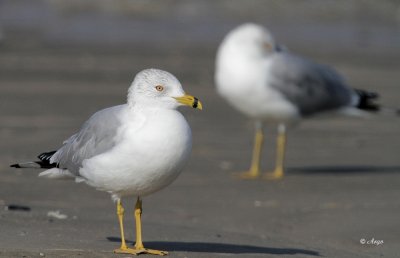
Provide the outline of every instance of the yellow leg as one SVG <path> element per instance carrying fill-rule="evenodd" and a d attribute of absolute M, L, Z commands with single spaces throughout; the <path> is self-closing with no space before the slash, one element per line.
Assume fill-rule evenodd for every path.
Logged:
<path fill-rule="evenodd" d="M 136 232 L 136 243 L 133 248 L 126 248 L 125 239 L 124 241 L 123 234 L 123 226 L 121 226 L 121 232 L 123 244 L 125 245 L 125 249 L 121 243 L 121 248 L 119 249 L 114 250 L 115 253 L 130 254 L 136 255 L 143 254 L 148 254 L 159 255 L 163 256 L 168 254 L 168 252 L 164 251 L 155 250 L 144 248 L 144 246 L 142 240 L 141 218 L 142 210 L 142 201 L 138 198 L 135 206 L 135 210 Z M 120 220 L 120 226 L 121 224 L 121 220 Z"/>
<path fill-rule="evenodd" d="M 255 137 L 254 147 L 252 157 L 251 166 L 249 170 L 243 173 L 241 173 L 237 174 L 237 177 L 244 179 L 255 179 L 259 177 L 260 173 L 260 160 L 261 152 L 263 145 L 264 138 L 263 131 L 261 125 L 257 125 L 257 127 Z"/>
<path fill-rule="evenodd" d="M 124 209 L 121 203 L 121 200 L 118 200 L 117 205 L 117 214 L 119 222 L 120 227 L 121 239 L 121 246 L 119 249 L 115 249 L 114 252 L 119 253 L 122 251 L 127 250 L 128 250 L 125 240 L 124 232 L 123 219 L 124 213 Z"/>
<path fill-rule="evenodd" d="M 136 229 L 136 238 L 135 249 L 144 249 L 144 246 L 142 240 L 141 213 L 142 215 L 142 201 L 138 197 L 135 207 L 135 212 L 134 210 Z"/>
<path fill-rule="evenodd" d="M 286 132 L 285 127 L 282 123 L 278 128 L 277 144 L 276 157 L 276 166 L 273 172 L 271 173 L 266 173 L 264 177 L 266 179 L 272 180 L 276 179 L 280 179 L 283 178 L 284 174 L 284 160 L 285 156 L 286 136 Z"/>

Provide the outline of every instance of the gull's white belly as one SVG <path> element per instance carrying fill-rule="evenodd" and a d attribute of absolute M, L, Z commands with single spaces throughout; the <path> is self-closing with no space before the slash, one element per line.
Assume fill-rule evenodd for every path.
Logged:
<path fill-rule="evenodd" d="M 80 173 L 85 178 L 87 183 L 99 189 L 110 192 L 119 196 L 131 195 L 138 196 L 144 196 L 152 193 L 170 184 L 179 174 L 183 168 L 188 158 L 191 151 L 191 133 L 190 128 L 182 115 L 176 111 L 168 111 L 152 115 L 144 121 L 142 126 L 138 129 L 136 127 L 126 128 L 122 134 L 122 141 L 110 151 L 84 161 Z"/>
<path fill-rule="evenodd" d="M 273 122 L 284 122 L 299 119 L 299 113 L 291 103 L 278 94 L 271 92 L 266 92 L 267 90 L 264 92 L 259 92 L 255 91 L 254 93 L 233 93 L 231 92 L 227 94 L 223 95 L 228 102 L 234 107 L 245 115 L 257 120 Z"/>
<path fill-rule="evenodd" d="M 219 79 L 218 88 L 219 94 L 223 97 L 235 108 L 247 116 L 258 120 L 272 122 L 284 122 L 297 119 L 299 118 L 298 110 L 286 99 L 277 91 L 268 87 L 267 84 L 267 78 L 261 78 L 248 76 L 248 74 L 232 73 L 228 77 L 228 71 L 227 70 L 223 79 Z"/>

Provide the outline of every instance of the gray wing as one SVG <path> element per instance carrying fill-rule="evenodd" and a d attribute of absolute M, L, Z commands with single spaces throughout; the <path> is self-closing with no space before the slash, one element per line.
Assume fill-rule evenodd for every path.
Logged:
<path fill-rule="evenodd" d="M 310 115 L 318 112 L 336 109 L 351 104 L 353 93 L 352 89 L 348 87 L 341 76 L 334 70 L 328 66 L 315 63 L 309 60 L 298 57 L 285 52 L 278 52 L 273 55 L 273 62 L 270 75 L 271 77 L 271 82 L 270 86 L 279 92 L 297 107 L 302 115 Z"/>
<path fill-rule="evenodd" d="M 124 106 L 116 106 L 110 108 L 104 109 L 97 112 L 93 115 L 84 123 L 79 132 L 75 134 L 65 141 L 63 146 L 52 156 L 51 163 L 57 163 L 59 168 L 68 170 L 75 175 L 79 176 L 79 168 L 81 167 L 83 160 L 87 159 L 107 151 L 114 147 L 116 143 L 115 138 L 118 129 L 121 124 L 119 117 L 119 114 Z"/>

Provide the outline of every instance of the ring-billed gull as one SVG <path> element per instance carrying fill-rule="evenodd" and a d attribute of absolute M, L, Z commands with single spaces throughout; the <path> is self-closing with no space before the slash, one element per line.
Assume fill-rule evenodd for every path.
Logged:
<path fill-rule="evenodd" d="M 284 158 L 286 139 L 286 125 L 315 114 L 330 111 L 343 111 L 343 113 L 362 113 L 356 109 L 377 110 L 378 106 L 371 102 L 378 96 L 374 93 L 351 89 L 336 71 L 325 65 L 321 65 L 283 50 L 284 48 L 278 45 L 268 30 L 257 24 L 247 23 L 236 28 L 227 34 L 217 51 L 215 79 L 218 93 L 234 107 L 249 117 L 256 121 L 256 131 L 251 168 L 246 172 L 239 175 L 243 178 L 257 178 L 260 174 L 260 158 L 263 142 L 263 123 L 278 124 L 276 166 L 274 172 L 266 174 L 265 178 L 276 179 L 283 177 L 284 169 Z"/>
<path fill-rule="evenodd" d="M 181 113 L 176 110 L 180 105 L 187 105 L 195 108 L 202 109 L 202 104 L 197 98 L 186 94 L 177 78 L 168 72 L 156 69 L 146 69 L 137 74 L 128 91 L 127 104 L 111 107 L 97 112 L 86 121 L 78 132 L 65 141 L 62 147 L 56 151 L 44 153 L 39 156 L 40 161 L 11 165 L 15 167 L 29 167 L 50 168 L 39 175 L 50 178 L 61 178 L 70 177 L 88 184 L 100 190 L 110 192 L 117 203 L 117 211 L 121 234 L 121 247 L 115 250 L 116 253 L 135 254 L 146 253 L 164 255 L 168 252 L 143 248 L 141 229 L 142 198 L 163 188 L 175 180 L 183 168 L 190 154 L 192 141 L 191 130 L 187 122 Z M 137 196 L 137 201 L 135 207 L 136 231 L 136 245 L 132 248 L 128 248 L 125 242 L 124 234 L 123 219 L 124 210 L 121 203 L 121 198 L 126 196 Z"/>

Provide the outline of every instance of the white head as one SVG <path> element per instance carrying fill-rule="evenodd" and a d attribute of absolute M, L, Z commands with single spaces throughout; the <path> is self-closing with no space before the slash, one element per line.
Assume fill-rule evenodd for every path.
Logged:
<path fill-rule="evenodd" d="M 180 83 L 176 77 L 170 73 L 159 69 L 145 69 L 137 74 L 128 91 L 128 101 L 129 106 L 144 105 L 153 107 L 157 107 L 169 109 L 175 109 L 179 106 L 184 105 L 192 106 L 194 108 L 202 109 L 202 104 L 198 99 L 192 96 L 185 94 Z"/>
<path fill-rule="evenodd" d="M 235 52 L 236 54 L 248 57 L 258 57 L 270 54 L 277 51 L 277 46 L 273 37 L 271 33 L 265 28 L 259 25 L 251 23 L 247 23 L 242 25 L 241 25 L 229 32 L 221 45 L 221 48 L 229 49 L 230 52 Z"/>

